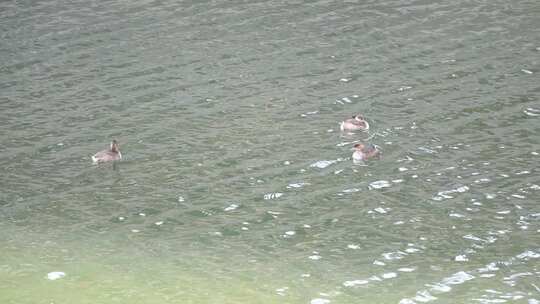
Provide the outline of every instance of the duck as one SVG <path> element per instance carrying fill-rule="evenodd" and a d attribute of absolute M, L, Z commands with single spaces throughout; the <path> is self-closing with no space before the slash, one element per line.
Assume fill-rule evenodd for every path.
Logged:
<path fill-rule="evenodd" d="M 112 140 L 111 144 L 109 149 L 103 150 L 98 152 L 91 157 L 94 164 L 104 163 L 105 162 L 121 160 L 122 159 L 122 155 L 119 149 L 119 145 L 117 141 L 118 140 Z"/>
<path fill-rule="evenodd" d="M 341 131 L 356 131 L 360 130 L 364 131 L 369 129 L 369 124 L 362 115 L 358 114 L 353 116 L 352 117 L 352 118 L 347 119 L 340 123 L 340 127 Z"/>
<path fill-rule="evenodd" d="M 352 155 L 353 161 L 357 162 L 361 161 L 378 156 L 379 156 L 379 151 L 375 145 L 371 144 L 366 144 L 358 143 L 353 146 L 353 151 L 354 151 Z"/>

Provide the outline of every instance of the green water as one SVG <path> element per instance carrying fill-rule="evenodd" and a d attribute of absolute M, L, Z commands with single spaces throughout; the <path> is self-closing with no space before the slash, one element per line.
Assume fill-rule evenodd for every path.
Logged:
<path fill-rule="evenodd" d="M 537 165 L 540 158 L 540 21 L 537 1 L 258 1 L 3 1 L 0 10 L 0 303 L 311 303 L 539 303 L 540 299 L 540 182 Z M 379 145 L 383 157 L 358 165 L 351 162 L 352 144 L 362 141 Z M 90 155 L 107 147 L 111 139 L 118 139 L 124 159 L 116 164 L 92 165 Z M 340 133 L 339 121 L 361 112 L 371 124 L 370 132 Z M 47 277 L 52 271 L 66 274 L 55 281 Z"/>

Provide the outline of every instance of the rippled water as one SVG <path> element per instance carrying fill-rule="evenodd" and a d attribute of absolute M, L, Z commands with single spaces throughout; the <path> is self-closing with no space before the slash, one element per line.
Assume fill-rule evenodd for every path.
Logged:
<path fill-rule="evenodd" d="M 53 1 L 0 1 L 0 168 L 0 302 L 5 303 L 462 303 L 540 303 L 540 182 L 537 165 L 540 158 L 540 22 L 538 1 L 188 1 Z M 119 140 L 125 160 L 115 165 L 92 166 L 89 156 L 107 146 L 112 137 Z M 352 145 L 361 140 L 380 146 L 382 158 L 357 165 L 351 161 Z M 341 134 L 338 122 L 356 113 L 364 113 L 371 125 L 369 133 Z"/>

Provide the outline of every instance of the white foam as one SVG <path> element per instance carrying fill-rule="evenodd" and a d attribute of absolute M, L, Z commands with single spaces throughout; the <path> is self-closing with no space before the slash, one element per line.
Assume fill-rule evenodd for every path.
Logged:
<path fill-rule="evenodd" d="M 488 236 L 487 238 L 486 236 L 486 242 L 490 243 L 494 243 L 497 239 L 497 238 L 492 236 Z"/>
<path fill-rule="evenodd" d="M 456 285 L 461 284 L 467 281 L 474 279 L 474 276 L 473 276 L 466 272 L 462 271 L 456 273 L 449 277 L 443 279 L 441 283 L 448 285 Z"/>
<path fill-rule="evenodd" d="M 430 292 L 443 293 L 449 292 L 452 288 L 448 285 L 454 285 L 461 284 L 467 281 L 474 279 L 474 277 L 468 273 L 463 271 L 461 271 L 454 274 L 449 277 L 445 278 L 440 282 L 432 284 L 426 284 L 425 286 L 429 287 L 429 290 L 418 291 L 414 300 L 421 302 L 428 302 L 436 299 L 435 297 L 431 296 Z M 399 303 L 417 303 L 409 299 L 404 299 Z M 402 302 L 410 300 L 412 302 Z"/>
<path fill-rule="evenodd" d="M 369 184 L 369 188 L 372 189 L 379 189 L 389 187 L 391 186 L 389 182 L 385 180 L 381 180 L 379 181 L 375 181 Z"/>
<path fill-rule="evenodd" d="M 292 183 L 287 186 L 288 189 L 297 188 L 301 188 L 307 185 L 311 185 L 308 183 L 304 182 L 301 182 L 297 183 Z"/>
<path fill-rule="evenodd" d="M 378 213 L 382 214 L 386 214 L 390 208 L 377 207 L 379 208 L 375 208 L 374 211 L 376 211 Z"/>
<path fill-rule="evenodd" d="M 491 181 L 489 178 L 480 178 L 482 179 L 475 180 L 476 185 L 477 184 L 480 184 L 487 183 Z"/>
<path fill-rule="evenodd" d="M 349 244 L 347 247 L 347 248 L 357 250 L 355 249 L 360 249 L 360 246 L 355 244 Z"/>
<path fill-rule="evenodd" d="M 540 258 L 540 253 L 539 253 L 532 251 L 528 250 L 530 251 L 526 251 L 516 256 L 518 257 L 516 258 L 528 260 L 530 258 Z"/>
<path fill-rule="evenodd" d="M 236 204 L 230 204 L 228 207 L 224 208 L 224 211 L 231 211 L 236 209 L 240 206 Z"/>
<path fill-rule="evenodd" d="M 410 162 L 414 160 L 414 159 L 409 156 L 406 155 L 404 159 L 398 159 L 397 162 Z"/>
<path fill-rule="evenodd" d="M 496 271 L 500 269 L 500 268 L 495 265 L 497 264 L 493 262 L 489 264 L 488 264 L 484 267 L 483 268 L 479 268 L 478 271 L 479 273 L 488 272 Z"/>
<path fill-rule="evenodd" d="M 397 273 L 393 272 L 388 272 L 390 273 L 385 273 L 381 276 L 385 279 L 388 279 L 397 277 Z"/>
<path fill-rule="evenodd" d="M 398 271 L 403 272 L 412 272 L 416 270 L 416 268 L 412 268 L 404 267 L 403 268 L 399 268 Z"/>
<path fill-rule="evenodd" d="M 463 238 L 476 241 L 480 241 L 484 242 L 486 241 L 482 239 L 473 235 L 469 235 L 471 234 L 463 236 Z"/>
<path fill-rule="evenodd" d="M 263 199 L 266 200 L 276 199 L 284 195 L 282 194 L 284 193 L 275 192 L 277 193 L 268 193 L 264 195 Z"/>
<path fill-rule="evenodd" d="M 319 255 L 312 255 L 308 257 L 309 259 L 314 260 L 320 260 L 322 257 Z"/>
<path fill-rule="evenodd" d="M 322 169 L 327 167 L 333 164 L 337 163 L 337 160 L 321 160 L 323 161 L 318 161 L 310 165 L 310 167 L 314 167 Z"/>
<path fill-rule="evenodd" d="M 403 86 L 399 88 L 398 91 L 403 91 L 408 90 L 412 88 L 411 86 Z"/>
<path fill-rule="evenodd" d="M 431 287 L 431 290 L 434 291 L 445 293 L 443 292 L 449 292 L 451 289 L 451 287 L 447 285 L 441 283 L 438 283 L 434 284 L 426 284 L 426 286 Z"/>
<path fill-rule="evenodd" d="M 532 109 L 533 108 L 528 108 L 528 109 L 523 111 L 526 115 L 534 117 L 539 116 L 540 116 L 540 110 Z M 532 155 L 536 155 L 538 154 L 534 154 Z"/>
<path fill-rule="evenodd" d="M 60 279 L 66 276 L 66 273 L 58 271 L 54 271 L 47 274 L 47 279 L 51 280 L 55 280 Z"/>
<path fill-rule="evenodd" d="M 405 252 L 409 253 L 413 253 L 421 251 L 419 250 L 421 249 L 413 248 L 408 248 L 404 250 L 406 251 Z"/>
<path fill-rule="evenodd" d="M 528 276 L 530 276 L 534 274 L 530 272 L 526 272 L 524 273 L 520 273 L 514 274 L 508 277 L 505 277 L 504 280 L 513 280 L 517 278 Z"/>
<path fill-rule="evenodd" d="M 318 111 L 309 111 L 311 112 L 306 112 L 306 113 L 299 115 L 302 117 L 307 117 L 309 115 L 313 115 L 318 114 Z"/>
<path fill-rule="evenodd" d="M 433 154 L 437 153 L 436 151 L 429 149 L 425 147 L 419 147 L 418 150 L 420 150 L 429 154 Z"/>
<path fill-rule="evenodd" d="M 436 200 L 440 201 L 440 200 L 453 198 L 454 197 L 449 194 L 458 193 L 462 193 L 468 191 L 470 188 L 467 186 L 461 186 L 454 189 L 447 190 L 438 192 L 437 196 L 436 196 L 432 199 Z"/>
<path fill-rule="evenodd" d="M 469 261 L 468 257 L 465 255 L 460 255 L 456 256 L 454 260 L 460 262 L 462 262 Z"/>
<path fill-rule="evenodd" d="M 282 287 L 284 288 L 280 288 L 276 289 L 276 294 L 280 295 L 281 296 L 285 296 L 286 294 L 287 289 L 288 291 L 288 287 Z"/>
<path fill-rule="evenodd" d="M 400 251 L 395 252 L 383 253 L 382 256 L 387 260 L 395 260 L 402 259 L 404 255 L 406 255 L 408 254 Z"/>
<path fill-rule="evenodd" d="M 315 298 L 310 301 L 310 304 L 327 304 L 331 302 L 330 300 L 321 298 Z"/>
<path fill-rule="evenodd" d="M 353 287 L 359 285 L 364 285 L 369 283 L 369 281 L 367 280 L 354 280 L 350 281 L 346 281 L 342 284 L 346 287 Z"/>
<path fill-rule="evenodd" d="M 419 302 L 428 302 L 434 300 L 438 299 L 437 298 L 433 296 L 426 290 L 418 292 L 414 299 L 415 300 Z"/>

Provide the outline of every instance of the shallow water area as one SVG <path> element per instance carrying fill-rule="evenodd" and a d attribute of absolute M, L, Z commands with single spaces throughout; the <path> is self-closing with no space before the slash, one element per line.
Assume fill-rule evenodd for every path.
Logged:
<path fill-rule="evenodd" d="M 323 303 L 540 303 L 540 182 L 537 165 L 540 159 L 539 5 L 533 1 L 460 1 L 448 2 L 392 1 L 193 2 L 179 1 L 52 1 L 0 3 L 3 42 L 0 46 L 0 235 L 0 303 Z M 92 166 L 90 156 L 106 147 L 113 138 L 119 141 L 123 161 Z M 382 156 L 355 165 L 351 156 L 354 143 L 374 143 Z M 357 112 L 365 116 L 371 126 L 367 132 L 341 132 L 339 123 Z"/>

